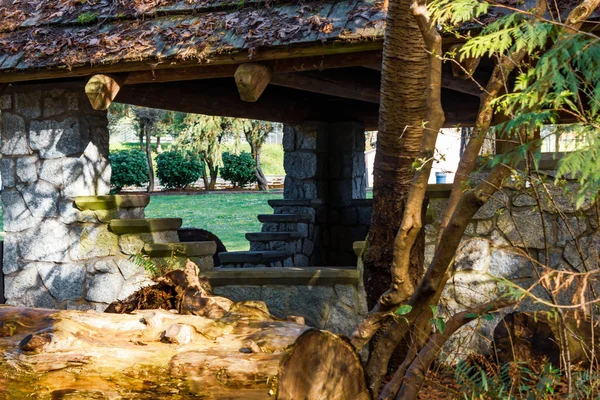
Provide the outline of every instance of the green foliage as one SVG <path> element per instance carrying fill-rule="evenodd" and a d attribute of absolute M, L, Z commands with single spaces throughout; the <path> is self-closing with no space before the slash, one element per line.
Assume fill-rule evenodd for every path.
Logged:
<path fill-rule="evenodd" d="M 395 314 L 398 315 L 405 315 L 411 312 L 412 310 L 412 306 L 408 304 L 407 304 L 399 306 L 395 311 Z"/>
<path fill-rule="evenodd" d="M 157 176 L 161 184 L 168 189 L 179 188 L 183 188 L 189 184 L 198 180 L 201 176 L 204 169 L 204 165 L 198 156 L 189 151 L 185 152 L 173 151 L 167 151 L 158 155 L 156 159 L 157 167 Z"/>
<path fill-rule="evenodd" d="M 545 398 L 555 393 L 555 388 L 560 382 L 560 370 L 549 364 L 543 365 L 540 371 L 536 372 L 529 368 L 526 362 L 513 362 L 502 365 L 498 368 L 494 365 L 482 365 L 468 361 L 462 361 L 457 364 L 455 371 L 455 379 L 461 387 L 460 392 L 465 400 L 478 399 L 508 400 L 515 399 L 529 399 L 533 400 Z"/>
<path fill-rule="evenodd" d="M 97 13 L 89 12 L 85 12 L 77 16 L 77 22 L 80 24 L 88 24 L 96 21 L 98 16 L 98 14 Z"/>
<path fill-rule="evenodd" d="M 111 179 L 111 184 L 115 191 L 119 191 L 126 186 L 140 186 L 149 182 L 148 171 L 148 164 L 146 154 L 140 150 L 136 149 L 132 150 L 123 150 L 111 153 L 109 156 L 112 172 Z"/>
<path fill-rule="evenodd" d="M 220 171 L 221 176 L 223 179 L 231 181 L 236 187 L 242 187 L 247 184 L 256 181 L 256 177 L 255 173 L 256 167 L 255 161 L 249 153 L 243 152 L 237 155 L 227 152 L 222 155 L 223 166 Z"/>

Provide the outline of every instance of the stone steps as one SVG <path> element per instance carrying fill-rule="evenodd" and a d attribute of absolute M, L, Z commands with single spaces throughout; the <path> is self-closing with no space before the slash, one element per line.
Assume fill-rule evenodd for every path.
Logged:
<path fill-rule="evenodd" d="M 150 203 L 150 196 L 143 194 L 134 194 L 130 195 L 111 195 L 89 196 L 79 196 L 75 198 L 75 206 L 80 210 L 89 210 L 93 211 L 102 210 L 108 210 L 122 208 L 144 208 Z"/>
<path fill-rule="evenodd" d="M 263 223 L 309 223 L 313 221 L 313 216 L 309 214 L 258 214 L 258 220 Z"/>
<path fill-rule="evenodd" d="M 144 246 L 144 252 L 151 257 L 188 256 L 186 257 L 212 256 L 216 251 L 216 242 L 175 242 L 173 243 L 146 243 Z"/>
<path fill-rule="evenodd" d="M 237 251 L 233 252 L 223 252 L 218 254 L 222 263 L 222 267 L 235 268 L 244 268 L 271 267 L 281 267 L 283 263 L 290 264 L 293 253 L 289 251 Z"/>
<path fill-rule="evenodd" d="M 253 242 L 258 242 L 281 241 L 295 241 L 306 237 L 306 234 L 301 232 L 256 232 L 254 233 L 246 233 L 245 236 L 248 241 Z"/>
<path fill-rule="evenodd" d="M 156 218 L 154 219 L 114 219 L 110 221 L 109 226 L 112 232 L 118 235 L 126 234 L 149 233 L 171 231 L 177 231 L 182 225 L 182 218 Z"/>
<path fill-rule="evenodd" d="M 280 207 L 310 207 L 317 208 L 322 205 L 323 205 L 323 201 L 321 199 L 305 200 L 298 200 L 276 199 L 268 200 L 268 204 L 273 208 Z"/>

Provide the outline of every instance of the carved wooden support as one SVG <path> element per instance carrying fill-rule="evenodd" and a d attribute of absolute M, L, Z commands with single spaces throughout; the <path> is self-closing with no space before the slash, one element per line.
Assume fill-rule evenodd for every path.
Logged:
<path fill-rule="evenodd" d="M 85 91 L 90 103 L 95 110 L 107 110 L 108 108 L 119 92 L 127 76 L 122 74 L 116 75 L 109 75 L 97 74 L 90 78 L 85 87 Z"/>
<path fill-rule="evenodd" d="M 248 102 L 256 102 L 260 97 L 271 80 L 272 72 L 268 66 L 255 63 L 246 63 L 239 66 L 234 74 L 236 85 L 237 85 L 241 100 Z"/>

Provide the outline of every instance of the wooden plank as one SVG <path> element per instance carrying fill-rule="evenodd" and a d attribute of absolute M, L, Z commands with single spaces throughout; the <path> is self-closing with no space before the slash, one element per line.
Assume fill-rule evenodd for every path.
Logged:
<path fill-rule="evenodd" d="M 302 268 L 294 267 L 286 268 L 254 268 L 250 269 L 230 268 L 220 268 L 207 272 L 206 275 L 213 286 L 246 285 L 286 285 L 303 286 L 307 285 L 311 286 L 345 284 L 351 284 L 355 285 L 359 284 L 360 274 L 356 267 L 306 267 Z"/>

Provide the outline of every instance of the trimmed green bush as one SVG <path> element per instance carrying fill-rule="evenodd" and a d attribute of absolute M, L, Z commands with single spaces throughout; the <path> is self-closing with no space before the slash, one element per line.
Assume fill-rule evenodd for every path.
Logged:
<path fill-rule="evenodd" d="M 257 181 L 255 173 L 256 164 L 250 153 L 242 152 L 238 155 L 232 154 L 226 151 L 222 156 L 223 166 L 220 170 L 220 174 L 223 179 L 228 180 L 233 183 L 235 187 L 241 187 L 249 183 Z"/>
<path fill-rule="evenodd" d="M 149 182 L 148 171 L 148 165 L 145 153 L 138 149 L 132 150 L 123 150 L 111 153 L 109 156 L 112 172 L 111 179 L 111 184 L 113 187 L 113 192 L 117 192 L 126 186 L 141 186 Z"/>
<path fill-rule="evenodd" d="M 189 151 L 185 152 L 171 151 L 162 152 L 156 159 L 157 167 L 157 176 L 161 184 L 167 189 L 178 189 L 183 188 L 189 184 L 197 181 L 202 175 L 204 169 L 204 165 L 199 156 Z"/>

